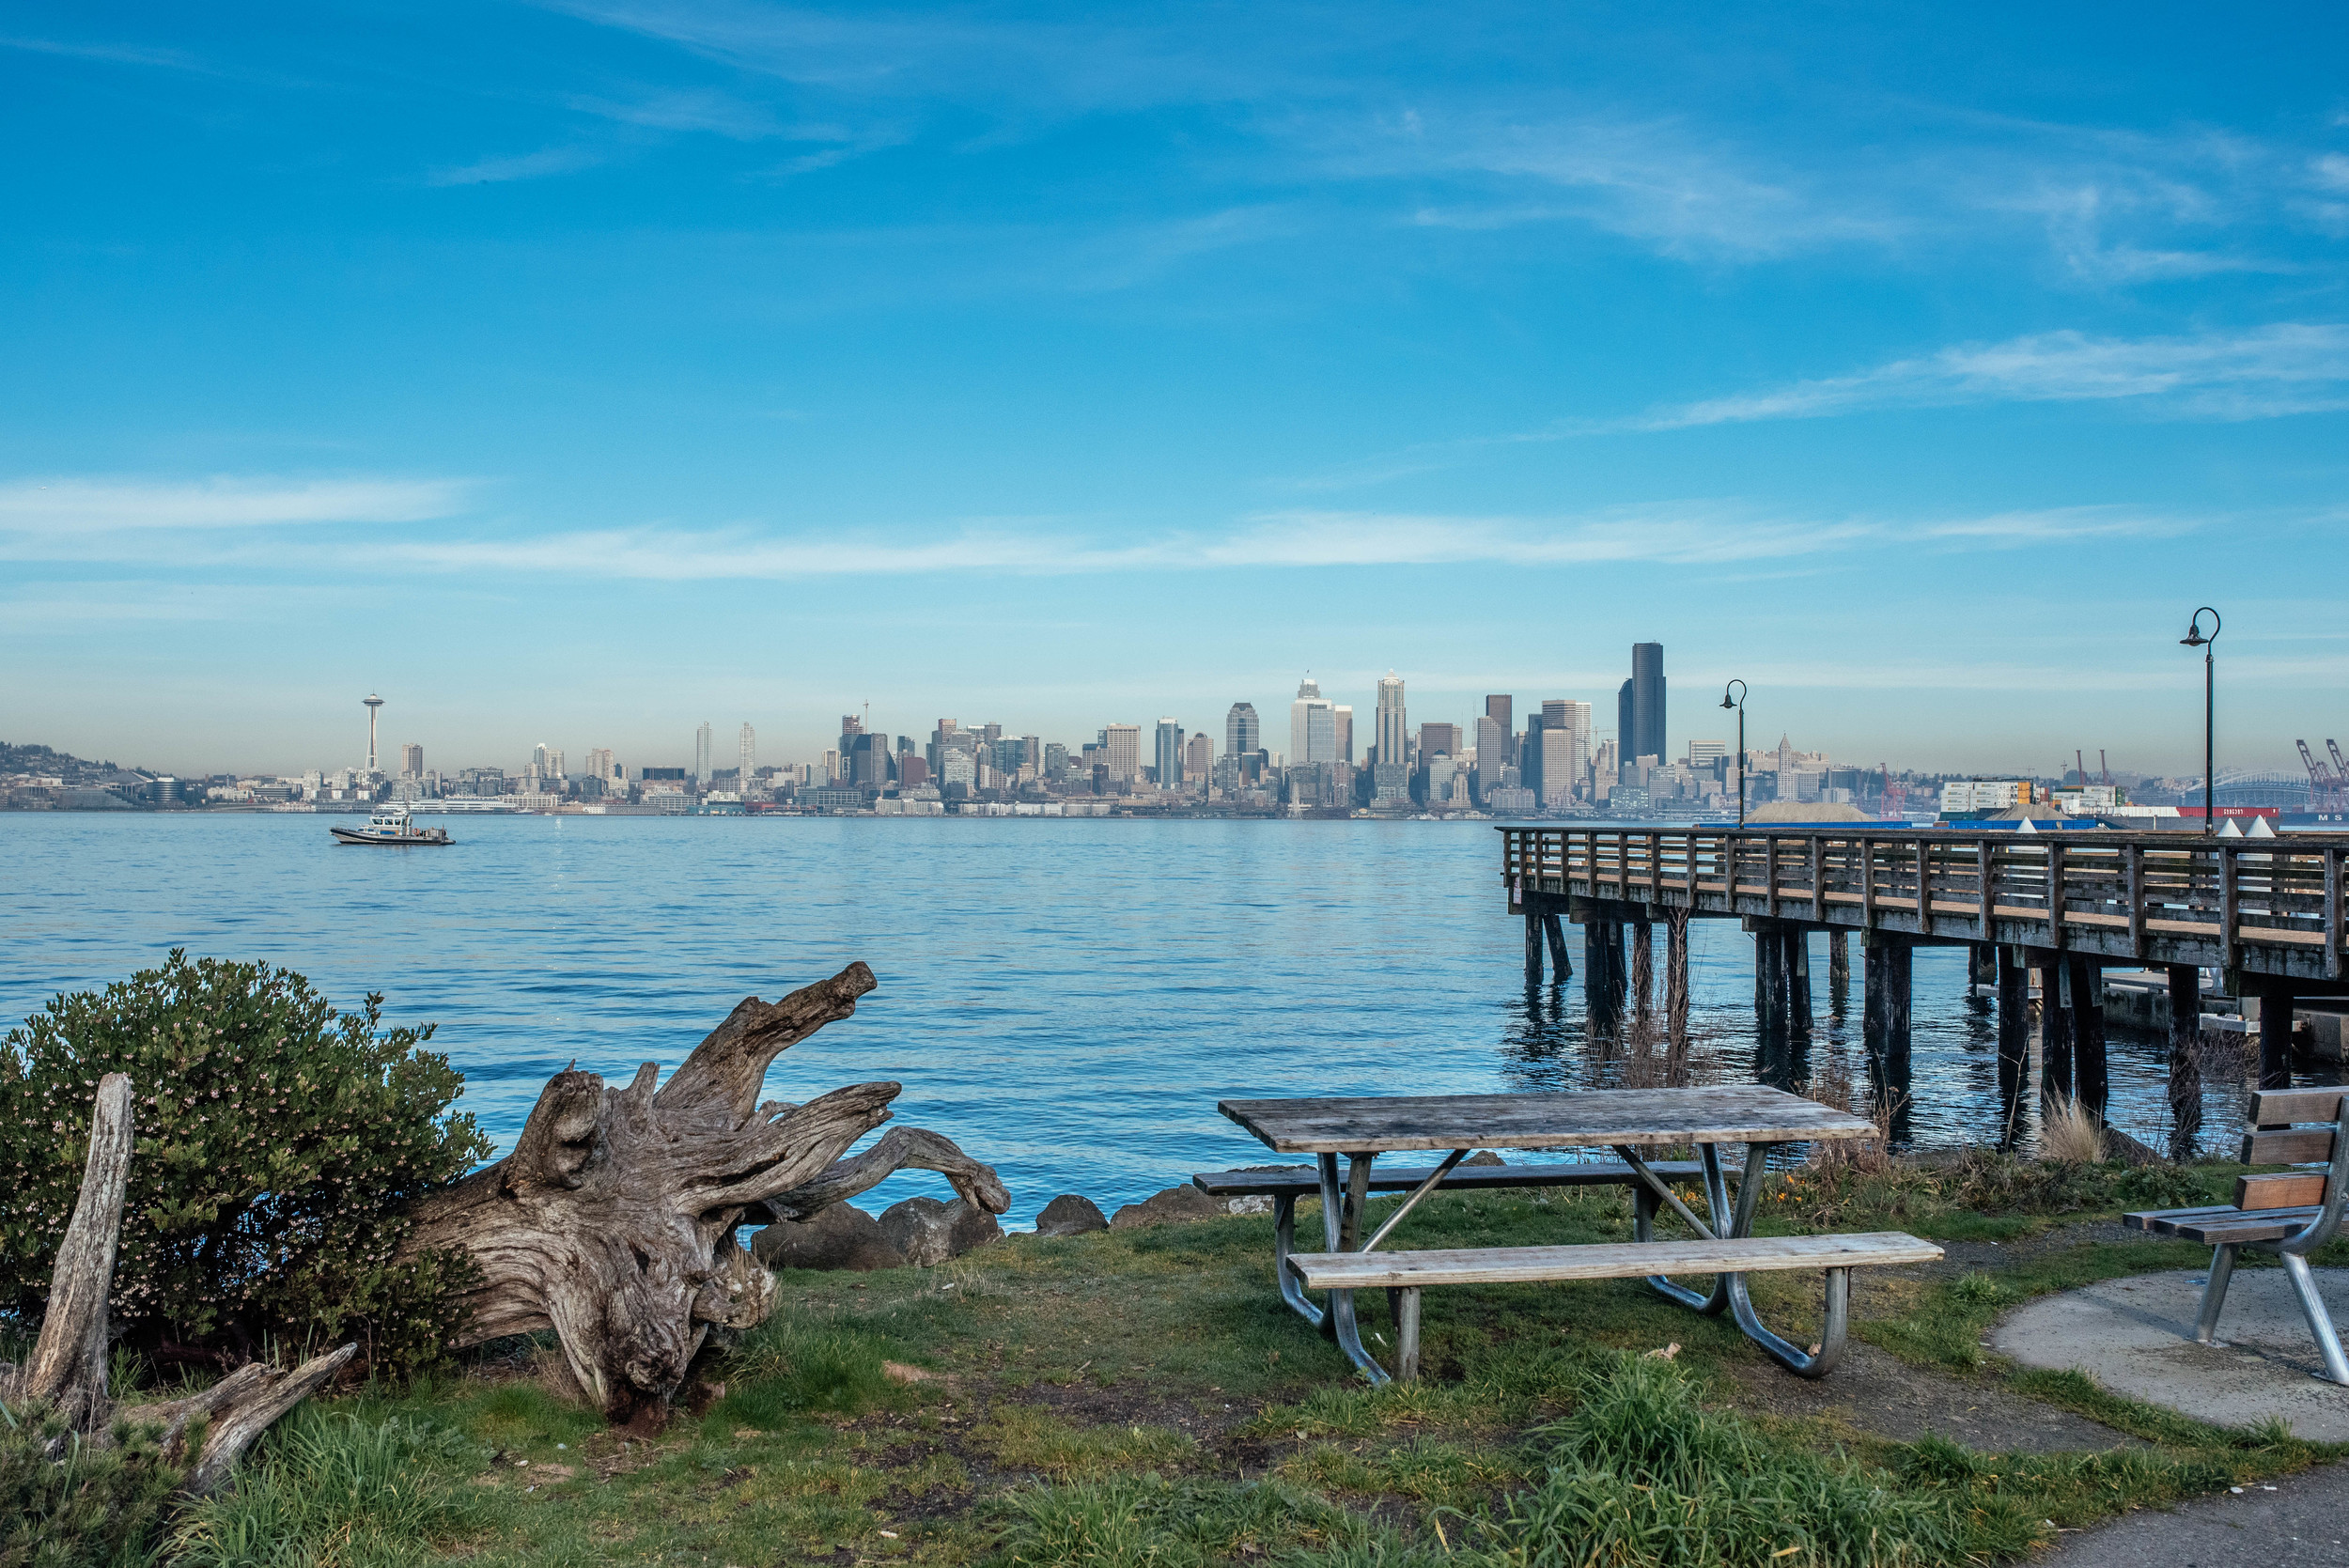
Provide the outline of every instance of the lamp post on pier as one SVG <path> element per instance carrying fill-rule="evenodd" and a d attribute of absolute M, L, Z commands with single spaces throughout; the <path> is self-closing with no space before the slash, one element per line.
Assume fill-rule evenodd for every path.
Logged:
<path fill-rule="evenodd" d="M 2205 833 L 2215 833 L 2217 827 L 2215 816 L 2215 680 L 2213 660 L 2216 642 L 2222 625 L 2219 613 L 2213 607 L 2199 607 L 2190 620 L 2188 634 L 2181 640 L 2181 645 L 2205 648 Z M 2200 618 L 2205 613 L 2212 617 L 2213 625 L 2207 636 L 2200 630 Z"/>
<path fill-rule="evenodd" d="M 1742 830 L 1745 824 L 1746 805 L 1745 700 L 1747 692 L 1746 682 L 1733 678 L 1725 687 L 1721 706 L 1725 709 L 1735 708 L 1738 716 L 1736 765 L 1738 784 L 1738 827 Z M 1730 693 L 1732 688 L 1736 689 L 1734 702 Z"/>

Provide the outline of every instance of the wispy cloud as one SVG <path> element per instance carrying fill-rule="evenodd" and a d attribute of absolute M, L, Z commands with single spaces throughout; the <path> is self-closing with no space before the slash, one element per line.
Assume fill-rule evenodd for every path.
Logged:
<path fill-rule="evenodd" d="M 608 156 L 603 149 L 573 145 L 552 147 L 530 153 L 508 156 L 489 157 L 468 164 L 437 169 L 426 174 L 425 184 L 439 187 L 511 182 L 572 173 L 602 163 Z"/>
<path fill-rule="evenodd" d="M 27 37 L 0 35 L 0 48 L 63 57 L 214 74 L 214 68 L 200 59 L 179 51 L 114 44 L 83 42 Z"/>
<path fill-rule="evenodd" d="M 185 483 L 58 477 L 0 485 L 0 534 L 80 536 L 124 531 L 243 529 L 298 524 L 413 522 L 454 516 L 462 509 L 474 488 L 471 481 L 449 479 L 307 479 L 218 477 Z"/>
<path fill-rule="evenodd" d="M 2095 337 L 2071 331 L 2034 334 L 1990 345 L 1961 345 L 1842 377 L 1797 381 L 1779 387 L 1694 402 L 1636 417 L 1578 425 L 1563 433 L 1613 429 L 1659 430 L 1768 420 L 1814 418 L 1871 409 L 1994 402 L 2134 401 L 2157 417 L 2234 421 L 2349 408 L 2349 326 L 2334 323 L 2286 323 L 2244 332 L 2139 339 Z"/>

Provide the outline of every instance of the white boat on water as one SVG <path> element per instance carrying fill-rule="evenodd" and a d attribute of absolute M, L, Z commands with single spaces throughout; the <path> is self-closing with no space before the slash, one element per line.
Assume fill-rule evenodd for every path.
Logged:
<path fill-rule="evenodd" d="M 330 831 L 336 841 L 342 845 L 403 846 L 443 846 L 452 842 L 446 831 L 439 828 L 420 829 L 413 824 L 410 812 L 402 805 L 381 806 L 371 815 L 364 828 L 334 826 Z"/>

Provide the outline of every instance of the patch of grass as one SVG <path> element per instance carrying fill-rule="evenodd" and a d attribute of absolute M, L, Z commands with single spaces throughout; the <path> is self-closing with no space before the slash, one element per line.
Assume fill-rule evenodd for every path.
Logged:
<path fill-rule="evenodd" d="M 1464 1445 L 1414 1437 L 1397 1448 L 1366 1451 L 1316 1443 L 1283 1463 L 1278 1469 L 1281 1479 L 1327 1493 L 1346 1494 L 1365 1498 L 1400 1498 L 1427 1509 L 1439 1508 L 1462 1514 L 1489 1507 L 1504 1491 L 1523 1483 L 1532 1471 L 1529 1461 L 1512 1445 Z"/>
<path fill-rule="evenodd" d="M 1058 1479 L 1183 1465 L 1193 1457 L 1198 1447 L 1193 1437 L 1163 1427 L 1143 1425 L 1076 1427 L 1056 1414 L 1034 1405 L 998 1405 L 972 1434 L 972 1440 L 990 1453 L 997 1463 L 1007 1469 L 1038 1471 Z"/>
<path fill-rule="evenodd" d="M 888 1378 L 883 1363 L 905 1354 L 891 1338 L 869 1327 L 784 1312 L 748 1334 L 724 1360 L 726 1396 L 708 1414 L 712 1430 L 782 1427 L 806 1413 L 825 1412 L 850 1415 L 901 1401 L 901 1388 Z"/>
<path fill-rule="evenodd" d="M 1855 1333 L 1915 1364 L 1969 1373 L 1983 1365 L 1983 1334 L 2002 1310 L 2031 1296 L 2133 1274 L 2191 1266 L 2204 1256 L 2203 1250 L 2186 1242 L 2152 1242 L 2086 1245 L 2052 1251 L 2000 1269 L 1995 1274 L 1975 1272 L 1949 1281 L 1928 1283 L 1895 1315 L 1854 1323 Z"/>
<path fill-rule="evenodd" d="M 259 1463 L 241 1467 L 235 1491 L 205 1500 L 182 1518 L 173 1541 L 173 1562 L 185 1568 L 301 1568 L 332 1562 L 339 1568 L 398 1568 L 429 1560 L 434 1547 L 485 1529 L 499 1516 L 495 1498 L 467 1482 L 487 1457 L 478 1443 L 451 1429 L 397 1417 L 370 1422 L 345 1412 L 304 1405 L 266 1437 Z"/>
<path fill-rule="evenodd" d="M 2342 1455 L 2349 1446 L 2310 1442 L 2295 1437 L 2280 1419 L 2248 1428 L 2222 1427 L 2108 1391 L 2083 1374 L 2073 1371 L 2024 1370 L 2010 1374 L 2006 1385 L 2018 1393 L 2074 1412 L 2139 1438 L 2174 1448 L 2256 1455 L 2262 1474 L 2295 1468 Z"/>
<path fill-rule="evenodd" d="M 1012 1490 L 994 1505 L 1003 1529 L 990 1561 L 994 1568 L 1199 1568 L 1220 1560 L 1338 1546 L 1361 1549 L 1377 1533 L 1365 1520 L 1308 1491 L 1275 1482 L 1241 1483 L 1141 1476 Z"/>

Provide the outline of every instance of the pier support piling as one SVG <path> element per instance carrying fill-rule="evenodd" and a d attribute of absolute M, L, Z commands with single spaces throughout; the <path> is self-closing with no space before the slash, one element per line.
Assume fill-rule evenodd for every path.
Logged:
<path fill-rule="evenodd" d="M 1828 963 L 1829 1009 L 1831 1016 L 1840 1019 L 1847 1014 L 1850 980 L 1849 932 L 1841 929 L 1830 930 L 1828 937 Z"/>
<path fill-rule="evenodd" d="M 1665 912 L 1667 941 L 1665 1003 L 1668 1048 L 1674 1064 L 1684 1061 L 1688 1045 L 1689 970 L 1688 928 L 1690 912 L 1684 908 L 1666 908 Z M 1672 1081 L 1678 1083 L 1676 1073 Z"/>
<path fill-rule="evenodd" d="M 1585 920 L 1585 993 L 1592 1031 L 1610 1037 L 1619 1032 L 1624 997 L 1622 922 L 1592 915 Z"/>
<path fill-rule="evenodd" d="M 2292 1087 L 2292 1033 L 2294 1018 L 2293 996 L 2289 989 L 2273 984 L 2261 986 L 2257 993 L 2260 999 L 2259 1062 L 2259 1088 L 2279 1089 Z"/>
<path fill-rule="evenodd" d="M 2037 955 L 2041 994 L 2041 1093 L 2043 1101 L 2051 1104 L 2059 1098 L 2072 1098 L 2075 1093 L 2069 965 L 2055 954 L 2043 953 Z"/>
<path fill-rule="evenodd" d="M 1543 978 L 1542 917 L 1530 909 L 1525 915 L 1525 984 L 1529 988 L 1539 987 Z"/>
<path fill-rule="evenodd" d="M 2168 1097 L 2170 1112 L 2170 1153 L 2172 1160 L 2185 1161 L 2194 1157 L 2201 1119 L 2202 1090 L 2200 1059 L 2200 969 L 2189 965 L 2167 966 L 2170 1015 L 2168 1063 Z"/>
<path fill-rule="evenodd" d="M 2075 1094 L 2077 1102 L 2102 1124 L 2106 1114 L 2108 1086 L 2104 1020 L 2101 967 L 2092 959 L 2076 957 L 2070 960 L 2071 999 L 2070 1016 L 2074 1047 Z"/>
<path fill-rule="evenodd" d="M 1809 932 L 1801 927 L 1790 927 L 1785 934 L 1786 968 L 1789 1026 L 1794 1030 L 1808 1034 L 1813 1024 L 1812 997 L 1809 961 Z"/>
<path fill-rule="evenodd" d="M 1654 972 L 1653 924 L 1648 918 L 1636 918 L 1630 924 L 1630 986 L 1634 1016 L 1634 1032 L 1644 1048 L 1653 1044 L 1655 1027 L 1654 1005 Z"/>
<path fill-rule="evenodd" d="M 1561 918 L 1556 912 L 1548 912 L 1541 918 L 1549 951 L 1553 985 L 1563 986 L 1573 975 L 1574 971 Z"/>
<path fill-rule="evenodd" d="M 1906 1101 L 1911 1079 L 1911 1024 L 1912 949 L 1905 942 L 1872 939 L 1863 951 L 1863 1044 L 1881 1103 L 1897 1109 Z"/>
<path fill-rule="evenodd" d="M 2029 971 L 2019 949 L 1999 945 L 1994 959 L 1997 993 L 1998 1074 L 2002 1113 L 2002 1145 L 2012 1147 L 2019 1139 L 2024 1123 L 2023 1092 L 2029 1065 L 2030 1032 Z"/>

